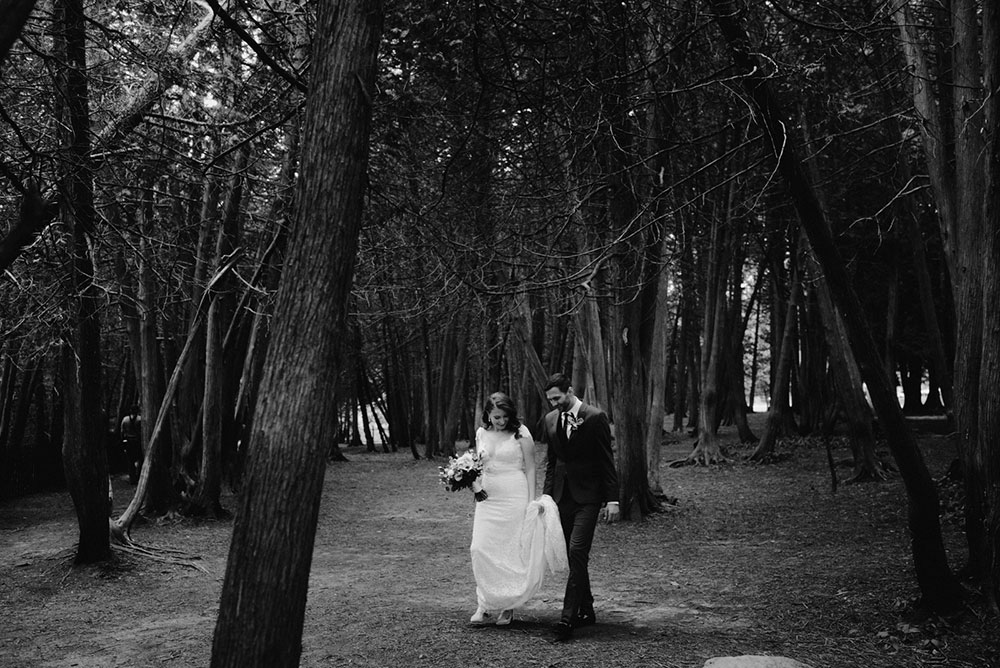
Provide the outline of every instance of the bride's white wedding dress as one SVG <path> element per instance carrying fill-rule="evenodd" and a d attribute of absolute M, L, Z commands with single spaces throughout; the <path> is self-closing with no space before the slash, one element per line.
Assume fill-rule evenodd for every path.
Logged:
<path fill-rule="evenodd" d="M 483 488 L 488 494 L 487 500 L 476 503 L 470 551 L 479 609 L 483 611 L 505 611 L 521 606 L 535 595 L 541 586 L 546 569 L 554 573 L 568 568 L 565 544 L 557 508 L 551 497 L 544 495 L 532 502 L 533 489 L 529 491 L 521 442 L 511 432 L 497 432 L 480 428 L 476 433 L 477 450 L 484 458 Z M 529 430 L 520 426 L 521 438 L 531 438 Z"/>

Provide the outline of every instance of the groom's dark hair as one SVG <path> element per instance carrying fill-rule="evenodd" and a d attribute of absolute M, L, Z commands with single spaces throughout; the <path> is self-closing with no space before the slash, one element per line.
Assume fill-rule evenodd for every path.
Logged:
<path fill-rule="evenodd" d="M 556 386 L 561 392 L 566 393 L 571 386 L 571 380 L 564 374 L 558 373 L 550 376 L 549 380 L 543 389 L 543 391 L 547 391 Z"/>

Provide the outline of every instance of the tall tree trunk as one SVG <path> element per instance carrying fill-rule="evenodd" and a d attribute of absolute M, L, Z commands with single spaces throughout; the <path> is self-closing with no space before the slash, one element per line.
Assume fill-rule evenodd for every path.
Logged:
<path fill-rule="evenodd" d="M 735 64 L 745 73 L 743 84 L 759 115 L 755 117 L 777 162 L 777 169 L 787 184 L 789 194 L 825 275 L 838 308 L 843 314 L 849 337 L 877 413 L 906 488 L 909 505 L 908 515 L 914 564 L 924 607 L 937 612 L 955 610 L 961 605 L 962 595 L 958 582 L 949 567 L 941 533 L 938 495 L 913 434 L 902 415 L 894 389 L 885 376 L 877 347 L 865 321 L 863 309 L 847 274 L 846 267 L 834 242 L 831 230 L 798 154 L 798 147 L 787 134 L 782 112 L 745 32 L 735 21 L 736 12 L 731 0 L 709 0 L 716 21 L 728 45 Z"/>
<path fill-rule="evenodd" d="M 647 420 L 645 443 L 649 488 L 653 495 L 660 497 L 664 496 L 660 472 L 663 428 L 666 415 L 664 407 L 666 398 L 668 322 L 670 318 L 668 294 L 669 274 L 664 268 L 659 275 L 650 356 L 647 395 L 648 399 Z M 661 257 L 666 257 L 668 235 L 664 235 L 661 252 Z"/>
<path fill-rule="evenodd" d="M 789 411 L 789 388 L 795 345 L 794 331 L 802 287 L 795 269 L 789 282 L 789 298 L 785 315 L 777 368 L 772 384 L 770 402 L 763 433 L 750 459 L 754 461 L 764 461 L 773 455 L 778 437 L 784 434 L 784 427 L 788 419 L 784 413 Z M 793 260 L 793 266 L 797 267 L 797 262 Z"/>
<path fill-rule="evenodd" d="M 676 395 L 673 410 L 674 416 L 672 430 L 676 432 L 684 429 L 683 422 L 686 412 L 696 412 L 689 407 L 694 405 L 694 394 L 689 392 L 694 374 L 691 349 L 697 336 L 695 318 L 697 293 L 692 276 L 694 272 L 694 265 L 691 235 L 687 226 L 682 226 L 682 244 L 680 268 L 680 292 L 679 296 L 680 328 L 677 369 Z"/>
<path fill-rule="evenodd" d="M 68 146 L 61 195 L 64 217 L 70 228 L 71 267 L 71 324 L 63 350 L 64 394 L 63 403 L 65 428 L 63 446 L 63 461 L 67 482 L 77 515 L 80 532 L 76 563 L 90 563 L 108 559 L 111 553 L 107 519 L 110 511 L 108 466 L 105 444 L 105 422 L 102 416 L 102 383 L 100 321 L 101 292 L 95 282 L 95 269 L 88 237 L 93 233 L 95 222 L 92 165 L 90 159 L 90 124 L 86 53 L 85 15 L 82 0 L 63 0 L 56 4 L 58 40 L 62 57 L 61 92 L 65 105 Z"/>
<path fill-rule="evenodd" d="M 758 439 L 751 429 L 747 417 L 748 408 L 745 401 L 744 343 L 747 324 L 754 300 L 759 289 L 760 277 L 754 287 L 748 305 L 746 317 L 742 313 L 742 287 L 745 256 L 744 224 L 741 219 L 737 227 L 739 231 L 734 237 L 735 248 L 730 268 L 730 308 L 726 319 L 728 348 L 726 355 L 727 404 L 735 424 L 740 442 L 748 444 L 756 443 Z"/>
<path fill-rule="evenodd" d="M 437 399 L 433 391 L 432 358 L 431 345 L 428 324 L 426 318 L 422 318 L 420 325 L 421 335 L 420 344 L 422 349 L 419 358 L 422 363 L 421 370 L 421 393 L 423 397 L 422 408 L 422 426 L 425 443 L 424 458 L 433 459 L 438 452 L 438 431 L 436 419 Z"/>
<path fill-rule="evenodd" d="M 338 343 L 346 330 L 346 308 L 351 290 L 362 212 L 377 47 L 381 29 L 382 3 L 329 1 L 319 3 L 304 136 L 299 205 L 275 315 L 275 333 L 269 350 L 221 598 L 212 651 L 212 668 L 266 665 L 278 668 L 298 666 L 306 598 L 328 443 L 336 429 L 336 416 L 328 407 L 342 358 Z"/>
<path fill-rule="evenodd" d="M 926 55 L 920 45 L 918 26 L 906 0 L 893 13 L 900 32 L 904 56 L 912 72 L 914 106 L 918 115 L 926 162 L 938 214 L 945 257 L 953 287 L 956 316 L 956 340 L 954 356 L 954 413 L 965 488 L 965 525 L 969 556 L 964 571 L 975 580 L 986 574 L 987 547 L 985 495 L 986 480 L 978 454 L 978 403 L 974 398 L 979 389 L 982 345 L 982 292 L 979 250 L 983 248 L 981 166 L 974 163 L 982 154 L 983 135 L 978 129 L 976 93 L 979 89 L 976 5 L 975 0 L 955 0 L 950 4 L 951 22 L 955 29 L 951 41 L 954 46 L 954 82 L 951 106 L 935 97 L 931 69 Z M 952 152 L 946 139 L 953 135 L 955 139 Z M 942 114 L 948 114 L 954 127 L 949 127 Z"/>
<path fill-rule="evenodd" d="M 978 23 L 978 3 L 974 0 L 952 0 L 953 54 L 954 85 L 953 90 L 954 161 L 956 253 L 951 277 L 956 287 L 956 306 L 957 322 L 954 376 L 955 418 L 963 461 L 966 490 L 966 535 L 969 546 L 969 559 L 965 573 L 976 580 L 988 575 L 991 547 L 987 527 L 988 508 L 987 489 L 992 483 L 984 469 L 985 460 L 979 444 L 984 442 L 978 430 L 982 420 L 976 398 L 981 387 L 982 354 L 986 345 L 983 316 L 984 291 L 980 253 L 986 247 L 988 232 L 982 223 L 984 195 L 982 177 L 986 170 L 981 160 L 986 152 L 980 118 L 981 99 Z"/>
<path fill-rule="evenodd" d="M 722 358 L 725 348 L 724 325 L 726 305 L 725 293 L 726 281 L 727 236 L 721 220 L 717 217 L 713 217 L 711 241 L 709 247 L 708 275 L 705 284 L 704 313 L 702 323 L 702 339 L 698 411 L 698 436 L 696 444 L 686 461 L 690 463 L 707 465 L 721 461 L 725 458 L 718 440 L 719 414 L 724 387 L 720 386 Z"/>
<path fill-rule="evenodd" d="M 143 197 L 138 214 L 139 232 L 139 288 L 137 297 L 138 311 L 138 361 L 139 371 L 137 377 L 141 414 L 141 442 L 146 448 L 151 443 L 155 419 L 163 401 L 164 384 L 158 332 L 158 298 L 157 282 L 153 253 L 149 240 L 153 235 L 155 224 L 153 219 L 152 186 L 150 181 Z M 167 432 L 161 436 L 164 442 L 151 459 L 143 458 L 150 468 L 146 493 L 142 501 L 142 511 L 150 516 L 163 516 L 176 509 L 179 499 L 173 484 L 172 470 L 174 462 L 172 440 Z"/>
<path fill-rule="evenodd" d="M 202 419 L 202 454 L 198 482 L 193 501 L 194 511 L 206 513 L 214 518 L 227 515 L 221 503 L 223 449 L 226 437 L 234 433 L 234 414 L 236 399 L 232 362 L 226 363 L 225 335 L 236 314 L 235 280 L 227 274 L 212 293 L 206 323 L 205 368 Z M 243 188 L 244 171 L 249 154 L 245 148 L 237 152 L 215 248 L 216 263 L 221 265 L 231 258 L 239 242 L 239 220 Z"/>
<path fill-rule="evenodd" d="M 456 327 L 456 352 L 452 380 L 447 387 L 448 392 L 445 396 L 444 410 L 442 416 L 440 437 L 443 451 L 449 454 L 454 454 L 461 417 L 465 412 L 468 386 L 467 381 L 467 365 L 469 356 L 468 333 L 468 323 Z"/>
<path fill-rule="evenodd" d="M 987 185 L 984 212 L 986 224 L 985 245 L 983 251 L 983 303 L 995 306 L 983 309 L 982 368 L 979 380 L 979 422 L 977 450 L 984 463 L 984 477 L 989 483 L 985 493 L 987 506 L 985 534 L 987 535 L 988 597 L 995 611 L 1000 610 L 1000 404 L 996 401 L 1000 393 L 1000 309 L 995 307 L 1000 301 L 1000 7 L 994 2 L 985 2 L 983 12 L 983 33 L 986 89 L 989 93 L 986 103 L 986 129 L 989 140 L 987 145 L 986 164 Z"/>

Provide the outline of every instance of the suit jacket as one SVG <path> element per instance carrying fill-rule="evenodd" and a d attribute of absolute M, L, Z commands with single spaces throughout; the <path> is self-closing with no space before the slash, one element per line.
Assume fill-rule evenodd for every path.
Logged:
<path fill-rule="evenodd" d="M 572 433 L 568 439 L 560 432 L 561 411 L 557 409 L 544 415 L 544 431 L 547 444 L 546 473 L 543 492 L 551 496 L 557 503 L 567 494 L 579 504 L 601 503 L 618 500 L 618 478 L 611 443 L 610 423 L 606 413 L 597 407 L 581 404 L 577 418 L 584 420 Z"/>

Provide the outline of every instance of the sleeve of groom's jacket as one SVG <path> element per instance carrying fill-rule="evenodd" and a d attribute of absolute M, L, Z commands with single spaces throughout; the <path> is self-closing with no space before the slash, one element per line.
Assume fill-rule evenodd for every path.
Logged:
<path fill-rule="evenodd" d="M 595 425 L 596 429 L 596 437 L 598 448 L 599 465 L 604 502 L 619 500 L 619 485 L 614 455 L 611 444 L 611 437 L 610 424 L 606 413 L 602 412 L 598 415 L 599 423 Z"/>

